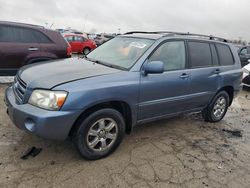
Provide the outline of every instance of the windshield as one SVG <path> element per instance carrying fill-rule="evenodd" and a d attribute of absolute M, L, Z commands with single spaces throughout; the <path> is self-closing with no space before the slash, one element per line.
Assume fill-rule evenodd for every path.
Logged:
<path fill-rule="evenodd" d="M 127 70 L 132 67 L 135 63 L 152 44 L 153 44 L 154 40 L 137 38 L 123 37 L 117 37 L 105 43 L 87 55 L 87 59 L 88 58 L 97 62 L 98 63 L 99 62 L 105 65 L 111 66 L 117 68 L 123 69 L 127 69 Z"/>

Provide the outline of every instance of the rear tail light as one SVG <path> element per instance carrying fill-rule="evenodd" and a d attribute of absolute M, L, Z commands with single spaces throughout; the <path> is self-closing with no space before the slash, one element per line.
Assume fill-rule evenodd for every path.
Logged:
<path fill-rule="evenodd" d="M 70 57 L 72 56 L 72 51 L 71 46 L 68 46 L 67 49 L 67 56 Z"/>
<path fill-rule="evenodd" d="M 94 40 L 92 40 L 92 44 L 95 46 L 97 46 Z"/>

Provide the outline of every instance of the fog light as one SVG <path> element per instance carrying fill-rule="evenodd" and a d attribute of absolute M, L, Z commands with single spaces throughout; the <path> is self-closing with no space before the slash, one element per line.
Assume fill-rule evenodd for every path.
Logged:
<path fill-rule="evenodd" d="M 29 118 L 25 120 L 25 125 L 26 129 L 30 131 L 30 132 L 34 132 L 35 130 L 35 124 L 33 120 Z"/>

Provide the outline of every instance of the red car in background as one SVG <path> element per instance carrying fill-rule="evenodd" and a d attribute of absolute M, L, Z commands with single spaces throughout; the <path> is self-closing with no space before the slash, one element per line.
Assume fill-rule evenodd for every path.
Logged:
<path fill-rule="evenodd" d="M 91 51 L 97 47 L 94 41 L 89 39 L 88 39 L 82 35 L 78 34 L 68 34 L 64 35 L 64 37 L 69 43 L 71 47 L 73 53 L 82 53 L 86 55 L 87 54 Z"/>

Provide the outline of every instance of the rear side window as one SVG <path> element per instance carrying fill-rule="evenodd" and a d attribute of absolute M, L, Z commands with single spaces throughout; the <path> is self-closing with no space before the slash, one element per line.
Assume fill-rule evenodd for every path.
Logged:
<path fill-rule="evenodd" d="M 42 33 L 38 31 L 32 30 L 34 31 L 32 31 L 36 38 L 39 43 L 52 43 L 52 42 L 47 36 Z"/>
<path fill-rule="evenodd" d="M 11 42 L 13 40 L 13 36 L 12 29 L 9 27 L 4 26 L 0 26 L 0 42 Z"/>
<path fill-rule="evenodd" d="M 210 47 L 208 43 L 198 42 L 188 42 L 189 60 L 192 68 L 206 67 L 211 66 L 212 66 L 212 57 Z"/>
<path fill-rule="evenodd" d="M 0 27 L 0 42 L 7 42 L 24 43 L 37 43 L 37 41 L 32 31 L 32 30 L 24 28 L 19 27 L 1 26 Z"/>
<path fill-rule="evenodd" d="M 234 63 L 233 55 L 232 54 L 230 49 L 227 45 L 221 44 L 216 44 L 216 46 L 218 53 L 220 63 L 222 66 L 225 65 L 233 65 Z"/>

